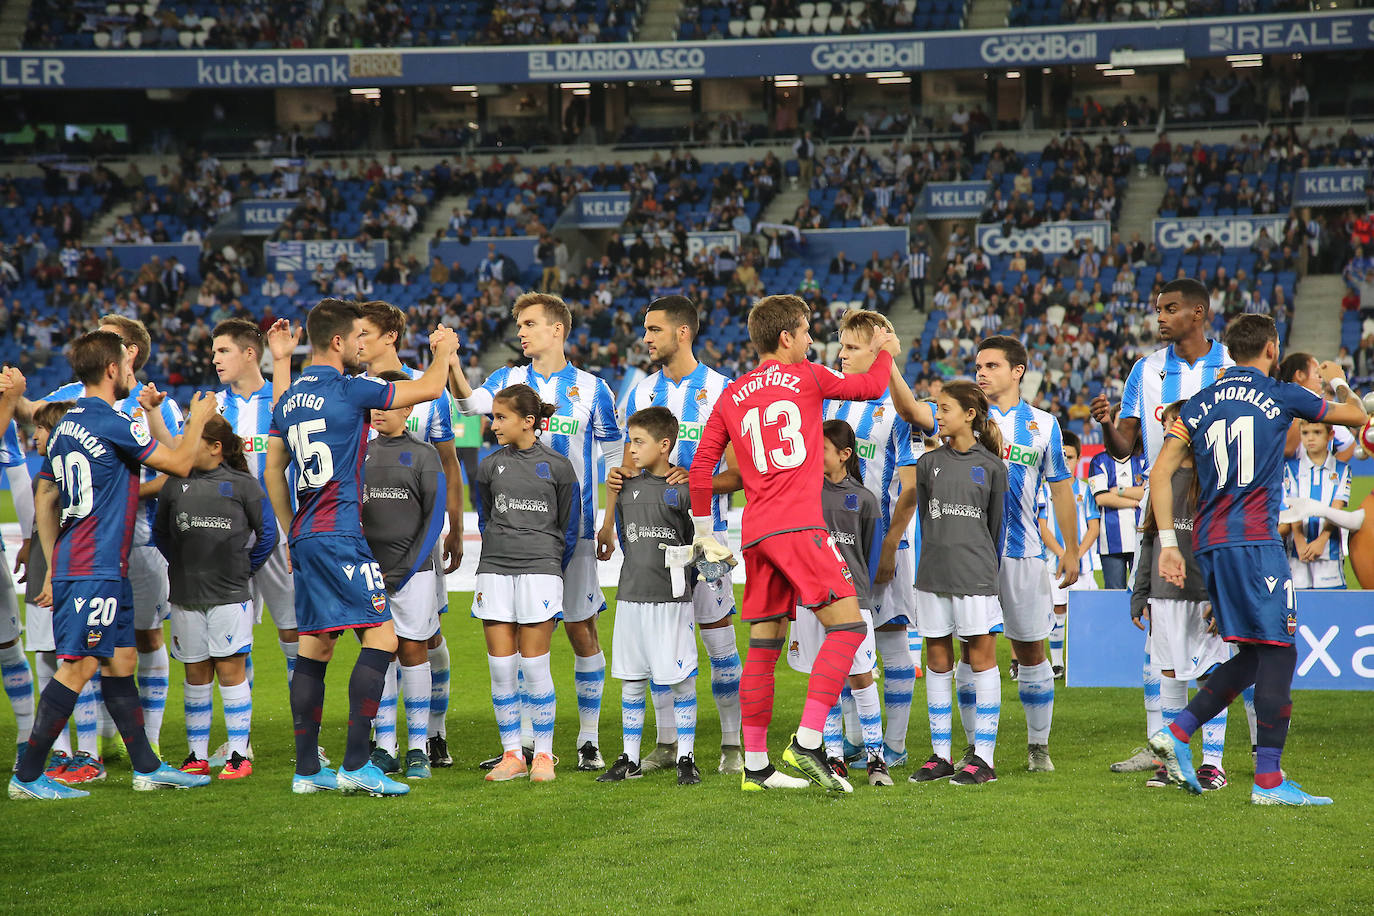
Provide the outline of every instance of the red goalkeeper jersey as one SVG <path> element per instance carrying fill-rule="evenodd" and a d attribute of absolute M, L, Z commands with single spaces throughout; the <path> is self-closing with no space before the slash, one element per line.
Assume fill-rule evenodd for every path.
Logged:
<path fill-rule="evenodd" d="M 727 445 L 733 444 L 747 502 L 742 519 L 742 542 L 745 547 L 776 533 L 825 527 L 821 505 L 823 481 L 823 402 L 827 399 L 866 401 L 881 397 L 888 387 L 892 362 L 890 354 L 883 350 L 867 373 L 847 376 L 811 362 L 785 364 L 770 360 L 731 383 L 717 401 L 707 423 L 690 470 L 691 497 L 694 515 L 710 516 L 711 478 Z"/>

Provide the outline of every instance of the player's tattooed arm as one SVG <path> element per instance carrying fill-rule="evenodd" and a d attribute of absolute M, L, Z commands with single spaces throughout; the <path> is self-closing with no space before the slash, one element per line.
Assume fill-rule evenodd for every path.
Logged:
<path fill-rule="evenodd" d="M 918 505 L 918 496 L 916 486 L 916 466 L 912 465 L 897 468 L 901 484 L 901 491 L 891 517 L 889 528 L 882 542 L 880 558 L 876 567 L 874 581 L 878 585 L 883 585 L 892 580 L 895 573 L 895 556 L 898 549 Z"/>
<path fill-rule="evenodd" d="M 1323 421 L 1331 424 L 1344 426 L 1357 430 L 1362 427 L 1368 417 L 1362 400 L 1350 387 L 1346 380 L 1343 368 L 1337 363 L 1328 360 L 1319 364 L 1319 372 L 1323 380 L 1333 393 L 1333 400 L 1329 402 Z"/>
<path fill-rule="evenodd" d="M 43 587 L 34 603 L 41 607 L 52 607 L 52 561 L 55 542 L 60 524 L 59 491 L 55 481 L 40 478 L 35 496 L 35 526 L 38 532 L 40 545 L 46 558 L 47 573 Z"/>
<path fill-rule="evenodd" d="M 266 336 L 268 348 L 273 358 L 272 377 L 273 391 L 272 400 L 273 406 L 286 393 L 291 383 L 291 356 L 301 339 L 303 328 L 299 326 L 292 330 L 290 322 L 286 319 L 279 319 L 269 329 Z"/>
<path fill-rule="evenodd" d="M 1165 438 L 1163 446 L 1150 472 L 1150 501 L 1159 534 L 1158 568 L 1161 576 L 1178 587 L 1184 587 L 1186 580 L 1186 570 L 1183 557 L 1177 546 L 1177 535 L 1174 527 L 1173 504 L 1173 476 L 1181 465 L 1187 446 L 1183 440 L 1172 434 Z"/>
<path fill-rule="evenodd" d="M 265 465 L 264 482 L 273 511 L 282 531 L 290 531 L 293 518 L 286 475 L 287 467 L 290 459 L 284 440 L 275 434 L 269 437 Z M 287 565 L 290 571 L 289 551 Z"/>

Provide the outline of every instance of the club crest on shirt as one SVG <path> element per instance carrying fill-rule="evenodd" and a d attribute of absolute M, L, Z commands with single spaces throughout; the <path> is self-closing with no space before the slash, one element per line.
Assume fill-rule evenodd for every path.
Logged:
<path fill-rule="evenodd" d="M 371 602 L 374 612 L 379 614 L 385 611 L 387 604 L 387 600 L 385 594 L 381 593 L 374 593 L 371 597 Z"/>
<path fill-rule="evenodd" d="M 626 537 L 629 542 L 633 543 L 638 540 L 638 528 L 635 522 L 629 522 L 626 528 Z"/>
<path fill-rule="evenodd" d="M 568 389 L 567 394 L 570 401 L 576 401 L 580 399 L 580 391 L 577 385 L 573 385 Z"/>
<path fill-rule="evenodd" d="M 1034 433 L 1039 431 L 1039 427 L 1037 422 L 1034 421 L 1030 421 L 1027 423 L 1027 427 L 1030 432 Z"/>
<path fill-rule="evenodd" d="M 412 452 L 408 451 L 402 451 L 398 457 L 398 460 L 401 465 L 405 467 L 409 467 L 413 466 L 414 456 Z"/>
<path fill-rule="evenodd" d="M 232 482 L 224 481 L 219 484 L 218 489 L 219 495 L 226 498 L 234 496 Z"/>
<path fill-rule="evenodd" d="M 1218 367 L 1215 371 L 1215 380 L 1218 381 L 1225 375 L 1226 369 L 1225 367 Z"/>
<path fill-rule="evenodd" d="M 551 478 L 551 469 L 548 462 L 538 462 L 536 465 L 536 474 L 540 479 L 547 480 Z"/>
<path fill-rule="evenodd" d="M 881 421 L 885 413 L 885 406 L 878 406 L 874 411 L 873 417 L 875 421 Z"/>
<path fill-rule="evenodd" d="M 846 494 L 844 500 L 844 507 L 847 511 L 856 512 L 859 508 L 859 499 L 857 494 Z"/>
<path fill-rule="evenodd" d="M 970 479 L 976 484 L 981 486 L 986 484 L 986 470 L 981 466 L 974 466 L 970 468 Z"/>
<path fill-rule="evenodd" d="M 1296 614 L 1293 612 L 1289 612 L 1286 617 L 1286 631 L 1290 636 L 1295 634 L 1297 625 L 1296 622 Z"/>
<path fill-rule="evenodd" d="M 698 403 L 705 403 L 708 399 L 708 395 L 705 389 L 699 389 L 696 393 L 695 398 Z"/>
<path fill-rule="evenodd" d="M 494 509 L 496 513 L 505 514 L 507 507 L 507 499 L 505 494 L 497 494 L 494 501 Z"/>
<path fill-rule="evenodd" d="M 664 501 L 667 506 L 677 509 L 680 505 L 679 491 L 674 488 L 670 488 L 664 491 Z"/>
<path fill-rule="evenodd" d="M 87 634 L 86 641 L 88 648 L 96 648 L 103 638 L 103 630 L 89 630 Z"/>

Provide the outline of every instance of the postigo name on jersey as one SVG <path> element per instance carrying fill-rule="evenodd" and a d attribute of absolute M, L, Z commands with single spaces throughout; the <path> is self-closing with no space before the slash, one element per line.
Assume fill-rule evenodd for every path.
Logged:
<path fill-rule="evenodd" d="M 553 434 L 572 437 L 580 433 L 581 421 L 573 417 L 556 415 L 545 419 L 541 423 L 541 430 L 547 431 Z"/>
<path fill-rule="evenodd" d="M 1004 445 L 1002 457 L 1006 461 L 1032 468 L 1038 467 L 1041 462 L 1041 450 L 1012 444 Z"/>

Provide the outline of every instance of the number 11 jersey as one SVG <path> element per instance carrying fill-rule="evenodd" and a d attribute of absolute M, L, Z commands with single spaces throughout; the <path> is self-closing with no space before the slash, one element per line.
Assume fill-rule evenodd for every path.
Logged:
<path fill-rule="evenodd" d="M 892 359 L 884 350 L 867 373 L 847 376 L 811 362 L 784 364 L 772 359 L 728 385 L 713 409 L 691 467 L 690 481 L 693 515 L 709 515 L 711 502 L 711 478 L 728 443 L 733 444 L 747 502 L 742 516 L 742 546 L 747 547 L 773 534 L 826 527 L 821 505 L 823 481 L 823 400 L 830 399 L 871 401 L 887 391 Z"/>

